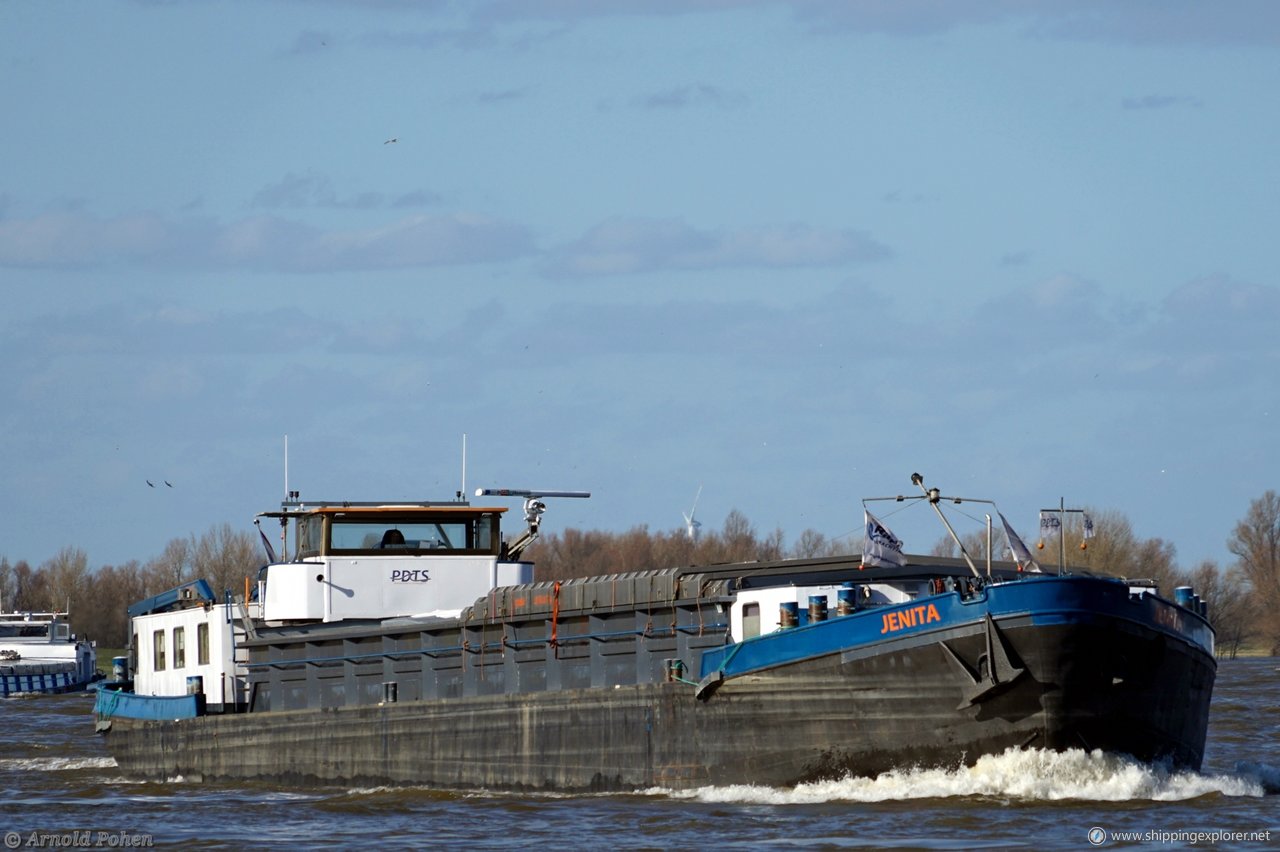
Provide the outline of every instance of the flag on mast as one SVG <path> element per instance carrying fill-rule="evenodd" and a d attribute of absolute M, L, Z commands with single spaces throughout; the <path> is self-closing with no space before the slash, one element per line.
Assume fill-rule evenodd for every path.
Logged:
<path fill-rule="evenodd" d="M 274 548 L 262 529 L 259 521 L 255 520 L 255 524 L 258 528 L 259 533 L 270 562 L 273 563 L 278 562 Z"/>
<path fill-rule="evenodd" d="M 998 513 L 1004 528 L 1008 541 L 1010 549 L 1020 570 L 1035 572 L 1041 572 L 1041 568 L 1032 556 L 1025 544 L 1014 531 L 1002 513 Z"/>
<path fill-rule="evenodd" d="M 1047 511 L 1041 511 L 1039 516 L 1040 534 L 1040 539 L 1047 539 L 1061 534 L 1061 521 L 1059 517 L 1056 513 Z"/>
<path fill-rule="evenodd" d="M 865 533 L 862 558 L 862 567 L 880 567 L 903 566 L 907 563 L 902 551 L 902 541 L 895 536 L 868 511 L 864 507 L 865 523 Z"/>

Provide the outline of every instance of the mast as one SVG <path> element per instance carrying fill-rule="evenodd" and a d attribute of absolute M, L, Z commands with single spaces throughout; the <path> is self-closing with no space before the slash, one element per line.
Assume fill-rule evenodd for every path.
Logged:
<path fill-rule="evenodd" d="M 923 477 L 918 473 L 912 473 L 911 481 L 920 487 L 929 503 L 958 547 L 961 555 L 975 577 L 980 577 L 981 574 L 968 553 L 963 543 L 954 530 L 937 504 L 942 498 L 938 488 L 925 488 Z M 961 498 L 953 498 L 957 503 L 961 502 Z"/>
<path fill-rule="evenodd" d="M 995 502 L 990 500 L 949 496 L 942 496 L 938 488 L 926 488 L 922 475 L 914 472 L 911 476 L 912 483 L 919 486 L 923 492 L 922 497 L 908 497 L 900 494 L 893 497 L 885 497 L 863 498 L 863 504 L 880 501 L 889 501 L 902 502 L 906 500 L 927 500 L 931 505 L 959 550 L 961 555 L 975 577 L 981 577 L 982 575 L 961 540 L 952 527 L 939 506 L 940 501 L 947 500 L 959 505 L 965 502 L 980 503 L 995 506 Z M 991 575 L 991 517 L 987 515 L 987 574 Z"/>
<path fill-rule="evenodd" d="M 1059 507 L 1039 510 L 1043 513 L 1058 514 L 1059 552 L 1059 559 L 1058 574 L 1062 575 L 1065 570 L 1065 514 L 1070 513 L 1076 513 L 1086 516 L 1086 510 L 1079 508 L 1066 509 L 1064 497 L 1060 497 Z M 1086 529 L 1086 539 L 1088 534 Z"/>
<path fill-rule="evenodd" d="M 985 515 L 986 525 L 986 572 L 989 580 L 992 575 L 992 518 L 989 513 Z"/>

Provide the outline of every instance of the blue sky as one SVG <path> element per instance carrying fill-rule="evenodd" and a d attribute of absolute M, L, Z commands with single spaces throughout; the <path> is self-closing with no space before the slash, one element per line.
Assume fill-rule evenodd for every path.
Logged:
<path fill-rule="evenodd" d="M 85 549 L 93 566 L 154 558 L 168 540 L 227 522 L 242 530 L 283 496 L 285 434 L 289 436 L 289 485 L 311 499 L 444 499 L 460 487 L 462 434 L 468 435 L 467 486 L 592 490 L 593 499 L 553 505 L 548 527 L 676 529 L 701 485 L 698 519 L 715 528 L 736 507 L 761 530 L 860 532 L 862 497 L 910 492 L 913 470 L 948 494 L 994 499 L 1025 538 L 1034 538 L 1037 509 L 1065 501 L 1125 513 L 1139 535 L 1172 541 L 1182 564 L 1231 559 L 1224 544 L 1249 502 L 1278 483 L 1280 288 L 1276 279 L 1280 116 L 1280 6 L 1267 2 L 833 2 L 741 0 L 210 1 L 51 2 L 0 4 L 0 330 L 0 555 L 40 563 L 67 545 Z M 883 518 L 913 552 L 927 552 L 942 531 L 926 509 Z"/>

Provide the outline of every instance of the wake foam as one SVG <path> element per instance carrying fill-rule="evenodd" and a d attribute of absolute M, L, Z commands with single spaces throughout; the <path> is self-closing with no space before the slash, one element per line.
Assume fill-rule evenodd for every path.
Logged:
<path fill-rule="evenodd" d="M 89 769 L 105 769 L 116 768 L 117 764 L 113 757 L 59 757 L 13 758 L 0 759 L 0 771 L 65 771 Z"/>
<path fill-rule="evenodd" d="M 1137 762 L 1134 758 L 1097 751 L 1087 752 L 1077 749 L 1060 752 L 1032 749 L 1011 749 L 1001 754 L 981 757 L 974 766 L 951 769 L 907 769 L 890 771 L 874 778 L 847 777 L 836 781 L 802 784 L 790 789 L 740 785 L 662 792 L 673 797 L 718 803 L 805 804 L 839 801 L 867 802 L 976 796 L 1048 801 L 1070 800 L 1117 801 L 1139 800 L 1178 801 L 1213 794 L 1235 797 L 1262 797 L 1280 781 L 1280 771 L 1269 767 L 1240 765 L 1234 775 L 1208 775 Z"/>

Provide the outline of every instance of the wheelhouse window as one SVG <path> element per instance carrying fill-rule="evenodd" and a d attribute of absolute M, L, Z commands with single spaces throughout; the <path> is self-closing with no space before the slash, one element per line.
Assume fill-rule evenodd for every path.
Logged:
<path fill-rule="evenodd" d="M 165 631 L 161 630 L 157 630 L 153 632 L 153 667 L 154 671 L 163 671 L 166 669 L 165 648 Z"/>
<path fill-rule="evenodd" d="M 197 625 L 197 649 L 198 665 L 208 665 L 210 661 L 209 644 L 209 625 L 206 623 L 201 623 Z"/>
<path fill-rule="evenodd" d="M 49 626 L 43 623 L 28 624 L 24 623 L 8 623 L 0 625 L 0 638 L 46 638 L 49 634 Z"/>
<path fill-rule="evenodd" d="M 173 646 L 174 668 L 179 669 L 185 667 L 185 628 L 181 626 L 173 628 Z"/>
<path fill-rule="evenodd" d="M 490 515 L 466 517 L 450 516 L 431 517 L 415 516 L 398 517 L 389 515 L 372 518 L 367 515 L 342 516 L 334 515 L 329 525 L 329 553 L 375 553 L 383 555 L 433 553 L 497 553 L 496 520 Z"/>
<path fill-rule="evenodd" d="M 323 516 L 317 515 L 312 515 L 299 518 L 297 527 L 298 557 L 302 559 L 317 557 L 321 554 L 324 539 L 323 528 Z"/>

